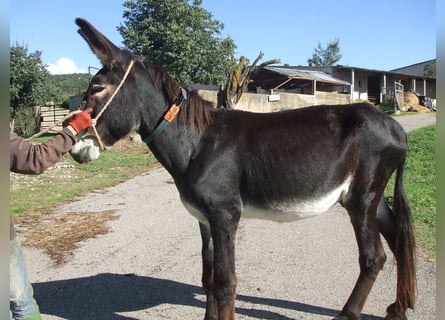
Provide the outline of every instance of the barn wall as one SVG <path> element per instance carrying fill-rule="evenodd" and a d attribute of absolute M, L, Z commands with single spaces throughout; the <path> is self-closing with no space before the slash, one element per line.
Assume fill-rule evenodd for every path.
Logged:
<path fill-rule="evenodd" d="M 345 94 L 325 92 L 316 92 L 316 95 L 284 93 L 280 92 L 272 97 L 266 94 L 244 93 L 236 106 L 236 109 L 254 112 L 271 112 L 289 109 L 293 109 L 315 105 L 322 104 L 345 104 L 349 103 L 349 95 Z M 212 102 L 216 105 L 217 97 L 217 91 L 198 90 L 201 97 Z M 279 96 L 279 101 L 269 101 L 270 98 L 277 98 Z"/>

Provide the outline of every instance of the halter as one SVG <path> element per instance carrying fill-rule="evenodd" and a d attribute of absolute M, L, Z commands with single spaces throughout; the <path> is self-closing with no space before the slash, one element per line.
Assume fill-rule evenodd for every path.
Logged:
<path fill-rule="evenodd" d="M 185 89 L 181 87 L 180 88 L 180 93 L 175 103 L 172 105 L 170 107 L 164 115 L 162 120 L 147 138 L 146 137 L 143 141 L 148 144 L 154 140 L 166 127 L 166 126 L 172 122 L 179 112 L 182 104 L 187 98 L 187 93 Z"/>
<path fill-rule="evenodd" d="M 180 93 L 175 103 L 171 106 L 164 115 L 162 120 L 159 124 L 145 140 L 144 140 L 147 144 L 154 140 L 166 127 L 169 124 L 173 121 L 179 112 L 183 101 L 187 99 L 187 93 L 184 88 L 180 87 Z M 134 60 L 131 61 L 121 81 L 115 90 L 99 113 L 92 119 L 92 123 L 90 127 L 93 131 L 95 136 L 98 141 L 100 149 L 105 150 L 104 145 L 97 131 L 96 126 L 97 122 L 102 115 L 111 103 L 114 98 L 119 91 L 126 80 L 134 64 Z M 86 101 L 82 101 L 82 109 L 88 108 L 87 107 Z"/>
<path fill-rule="evenodd" d="M 90 127 L 91 129 L 92 127 L 95 136 L 98 141 L 101 150 L 104 150 L 104 145 L 97 131 L 96 126 L 97 122 L 102 115 L 111 103 L 114 98 L 119 91 L 126 80 L 134 64 L 134 60 L 131 60 L 131 61 L 121 81 L 102 109 L 101 110 L 96 116 L 96 117 L 92 119 L 92 123 Z M 82 101 L 82 109 L 83 109 L 87 108 L 86 101 Z"/>

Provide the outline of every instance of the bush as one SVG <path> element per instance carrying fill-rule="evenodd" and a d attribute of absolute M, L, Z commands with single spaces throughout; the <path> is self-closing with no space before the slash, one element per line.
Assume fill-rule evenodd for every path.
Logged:
<path fill-rule="evenodd" d="M 23 137 L 28 137 L 32 135 L 36 132 L 37 128 L 35 113 L 33 108 L 22 108 L 17 111 L 16 116 L 14 120 L 14 132 Z"/>

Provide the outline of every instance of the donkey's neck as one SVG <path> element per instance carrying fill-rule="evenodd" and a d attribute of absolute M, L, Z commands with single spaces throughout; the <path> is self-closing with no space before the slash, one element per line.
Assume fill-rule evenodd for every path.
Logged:
<path fill-rule="evenodd" d="M 158 126 L 162 124 L 164 116 L 171 106 L 169 102 L 165 100 L 165 96 L 158 90 L 152 91 L 144 100 L 149 103 L 143 108 L 143 121 L 140 132 L 143 139 L 163 166 L 173 175 L 185 173 L 189 165 L 190 161 L 199 150 L 199 146 L 202 135 L 205 130 L 211 122 L 211 115 L 213 107 L 211 103 L 201 98 L 196 91 L 191 91 L 184 93 L 182 88 L 178 93 L 178 97 L 174 100 L 177 107 L 180 103 L 179 113 L 160 133 L 156 131 Z M 153 132 L 159 133 L 153 136 Z"/>
<path fill-rule="evenodd" d="M 150 129 L 141 131 L 142 138 L 158 160 L 174 178 L 185 173 L 189 165 L 191 159 L 197 150 L 201 136 L 201 131 L 191 128 L 184 124 L 178 116 L 169 124 L 165 128 L 159 135 L 149 142 L 147 140 L 152 132 L 156 129 L 156 125 L 152 125 Z M 155 123 L 160 123 L 159 118 Z"/>

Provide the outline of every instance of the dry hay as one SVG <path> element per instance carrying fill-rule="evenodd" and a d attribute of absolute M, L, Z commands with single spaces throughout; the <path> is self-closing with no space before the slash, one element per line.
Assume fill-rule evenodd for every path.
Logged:
<path fill-rule="evenodd" d="M 405 93 L 404 94 L 404 103 L 403 108 L 400 109 L 403 111 L 413 111 L 421 113 L 431 113 L 431 110 L 421 105 L 420 104 L 418 96 L 415 93 L 411 92 L 407 92 Z"/>
<path fill-rule="evenodd" d="M 109 233 L 109 229 L 106 223 L 111 220 L 116 220 L 118 216 L 115 209 L 97 212 L 71 212 L 60 214 L 21 216 L 16 217 L 19 233 L 26 239 L 21 243 L 25 246 L 37 248 L 42 250 L 58 265 L 68 262 L 72 257 L 76 249 L 79 248 L 81 242 Z"/>

